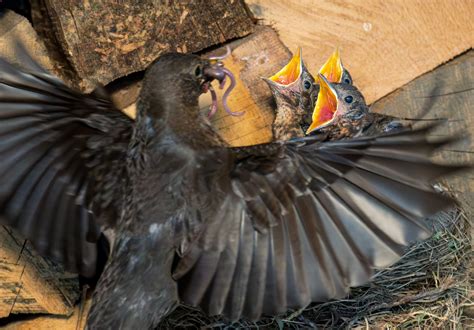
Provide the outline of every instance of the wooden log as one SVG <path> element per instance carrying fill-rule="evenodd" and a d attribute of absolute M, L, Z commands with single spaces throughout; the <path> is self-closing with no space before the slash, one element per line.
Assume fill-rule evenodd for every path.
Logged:
<path fill-rule="evenodd" d="M 69 86 L 79 90 L 77 74 L 72 67 L 64 53 L 56 37 L 54 26 L 45 4 L 45 0 L 29 0 L 31 7 L 31 17 L 35 30 L 42 42 L 48 46 L 46 48 L 47 54 L 51 61 L 56 75 Z"/>
<path fill-rule="evenodd" d="M 97 1 L 40 0 L 46 7 L 58 40 L 69 60 L 80 81 L 80 86 L 89 91 L 97 83 L 106 84 L 118 78 L 144 69 L 161 54 L 168 51 L 195 52 L 226 41 L 249 34 L 255 27 L 242 1 L 201 0 L 192 2 L 147 0 L 141 1 L 117 1 L 113 0 Z"/>
<path fill-rule="evenodd" d="M 21 62 L 17 57 L 15 53 L 15 44 L 21 44 L 28 49 L 28 51 L 33 58 L 46 69 L 57 75 L 58 73 L 55 69 L 53 64 L 48 55 L 44 46 L 27 19 L 9 10 L 5 10 L 0 17 L 0 53 L 2 57 L 21 66 Z"/>
<path fill-rule="evenodd" d="M 269 24 L 277 30 L 282 41 L 293 51 L 299 46 L 303 46 L 303 55 L 310 71 L 316 73 L 327 58 L 337 46 L 341 46 L 344 65 L 349 69 L 357 86 L 361 88 L 369 104 L 470 48 L 474 46 L 474 24 L 472 18 L 474 7 L 474 0 L 399 0 L 395 1 L 377 0 L 356 0 L 336 1 L 288 0 L 275 1 L 269 0 L 245 0 L 257 19 L 261 19 L 263 24 Z"/>

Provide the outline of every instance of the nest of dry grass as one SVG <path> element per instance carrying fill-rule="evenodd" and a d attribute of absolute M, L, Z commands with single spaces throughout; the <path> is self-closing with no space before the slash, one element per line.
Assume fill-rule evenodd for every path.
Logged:
<path fill-rule="evenodd" d="M 265 318 L 257 322 L 242 321 L 231 324 L 218 317 L 208 317 L 198 310 L 183 305 L 160 324 L 160 329 L 180 327 L 209 328 L 257 328 L 261 329 L 314 328 L 347 328 L 364 327 L 390 328 L 394 327 L 453 328 L 466 328 L 471 320 L 463 312 L 464 307 L 472 306 L 470 291 L 470 266 L 471 244 L 469 219 L 459 208 L 438 214 L 431 220 L 435 233 L 431 238 L 409 248 L 401 260 L 389 268 L 376 273 L 371 283 L 366 286 L 354 288 L 346 299 L 337 300 L 324 303 L 312 304 L 303 310 L 291 312 L 283 316 L 274 318 Z"/>

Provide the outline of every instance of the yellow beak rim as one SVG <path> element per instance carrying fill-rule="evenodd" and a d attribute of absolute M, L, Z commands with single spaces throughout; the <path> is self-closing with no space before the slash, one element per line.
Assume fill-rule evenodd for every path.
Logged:
<path fill-rule="evenodd" d="M 342 79 L 343 72 L 343 68 L 340 56 L 339 48 L 336 48 L 335 50 L 321 68 L 319 72 L 321 74 L 330 82 L 335 83 L 340 83 Z"/>
<path fill-rule="evenodd" d="M 288 86 L 298 80 L 302 72 L 302 54 L 301 47 L 298 47 L 296 52 L 288 63 L 279 71 L 270 77 L 268 79 L 279 85 Z"/>
<path fill-rule="evenodd" d="M 337 109 L 337 93 L 331 85 L 329 81 L 320 73 L 318 77 L 320 88 L 316 104 L 313 113 L 312 118 L 312 122 L 309 128 L 307 129 L 306 134 L 313 132 L 314 130 L 322 128 L 330 124 L 334 119 L 336 115 Z"/>

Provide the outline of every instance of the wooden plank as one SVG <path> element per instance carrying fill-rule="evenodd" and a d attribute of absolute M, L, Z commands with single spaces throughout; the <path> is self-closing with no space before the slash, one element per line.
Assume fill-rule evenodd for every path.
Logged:
<path fill-rule="evenodd" d="M 361 88 L 369 104 L 405 84 L 424 73 L 451 59 L 474 45 L 474 23 L 472 16 L 474 9 L 474 0 L 391 0 L 349 0 L 341 1 L 283 0 L 279 1 L 263 0 L 245 0 L 255 16 L 276 29 L 285 45 L 294 50 L 299 46 L 303 46 L 303 55 L 311 72 L 316 73 L 337 45 L 341 47 L 343 62 L 353 76 L 356 85 Z"/>
<path fill-rule="evenodd" d="M 474 140 L 471 134 L 474 130 L 474 113 L 472 107 L 474 96 L 474 51 L 471 50 L 465 54 L 416 79 L 383 99 L 374 103 L 371 107 L 372 111 L 385 113 L 391 115 L 401 117 L 418 118 L 422 116 L 426 118 L 445 118 L 449 121 L 436 130 L 433 135 L 439 136 L 452 135 L 458 132 L 465 132 L 464 141 L 445 147 L 446 151 L 442 152 L 437 158 L 443 161 L 453 161 L 474 164 Z M 451 178 L 447 180 L 450 190 L 454 192 L 463 205 L 465 210 L 474 215 L 474 173 L 471 171 Z M 418 125 L 427 123 L 418 122 Z"/>
<path fill-rule="evenodd" d="M 161 54 L 168 51 L 195 52 L 237 37 L 241 37 L 252 32 L 254 25 L 242 1 L 201 0 L 192 2 L 147 0 L 141 1 L 118 1 L 114 0 L 94 1 L 78 1 L 44 0 L 59 42 L 78 76 L 81 81 L 80 87 L 90 90 L 97 83 L 106 84 L 118 78 L 144 69 Z"/>
<path fill-rule="evenodd" d="M 21 256 L 22 250 L 25 243 L 25 240 L 17 237 L 13 235 L 12 230 L 4 226 L 0 226 L 0 262 L 11 264 L 17 264 Z"/>

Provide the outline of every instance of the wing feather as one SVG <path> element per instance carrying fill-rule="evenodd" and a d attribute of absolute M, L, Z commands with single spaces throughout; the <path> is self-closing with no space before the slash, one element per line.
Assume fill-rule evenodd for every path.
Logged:
<path fill-rule="evenodd" d="M 133 128 L 133 121 L 116 109 L 110 100 L 98 93 L 85 95 L 68 87 L 57 78 L 49 74 L 33 61 L 23 49 L 19 56 L 25 60 L 28 68 L 21 70 L 0 58 L 0 159 L 0 213 L 2 222 L 14 228 L 33 243 L 40 253 L 51 256 L 65 264 L 68 270 L 92 277 L 96 271 L 97 241 L 100 236 L 99 225 L 113 223 L 120 212 L 122 192 L 126 179 L 126 152 Z"/>
<path fill-rule="evenodd" d="M 430 162 L 430 155 L 448 141 L 428 141 L 426 136 L 430 128 L 420 130 L 397 132 L 390 135 L 324 143 L 311 137 L 286 142 L 269 146 L 269 157 L 262 157 L 262 146 L 258 146 L 254 158 L 250 147 L 246 150 L 239 148 L 230 175 L 231 183 L 220 183 L 216 189 L 225 192 L 218 207 L 209 209 L 203 216 L 206 220 L 202 231 L 188 250 L 183 251 L 174 271 L 181 297 L 185 302 L 202 307 L 211 314 L 224 314 L 233 321 L 243 317 L 255 320 L 263 314 L 278 314 L 292 308 L 301 308 L 313 301 L 321 301 L 344 296 L 351 286 L 364 284 L 369 280 L 375 268 L 387 267 L 398 259 L 409 244 L 426 238 L 431 234 L 422 219 L 454 204 L 451 198 L 435 193 L 431 181 L 463 168 L 458 166 L 443 166 Z"/>

